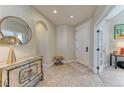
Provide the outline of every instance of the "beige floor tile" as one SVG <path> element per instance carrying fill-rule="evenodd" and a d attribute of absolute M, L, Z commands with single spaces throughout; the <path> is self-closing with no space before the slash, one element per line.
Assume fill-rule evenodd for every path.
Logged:
<path fill-rule="evenodd" d="M 39 83 L 36 87 L 82 87 L 103 86 L 102 81 L 100 81 L 100 77 L 99 79 L 98 75 L 94 74 L 93 73 L 89 68 L 88 70 L 88 67 L 82 65 L 77 63 L 70 63 L 66 64 L 58 66 L 51 66 L 46 72 L 45 70 L 44 80 L 40 82 Z"/>
<path fill-rule="evenodd" d="M 120 87 L 124 86 L 124 70 L 119 68 L 118 69 L 114 69 L 113 65 L 111 68 L 110 66 L 106 67 L 104 71 L 99 75 L 98 74 L 94 74 L 89 68 L 85 66 L 75 62 L 72 63 L 68 63 L 63 65 L 58 66 L 54 66 L 54 65 L 50 67 L 46 70 L 44 72 L 45 76 L 44 74 L 44 80 L 38 83 L 36 87 L 105 87 L 103 86 L 108 87 Z"/>

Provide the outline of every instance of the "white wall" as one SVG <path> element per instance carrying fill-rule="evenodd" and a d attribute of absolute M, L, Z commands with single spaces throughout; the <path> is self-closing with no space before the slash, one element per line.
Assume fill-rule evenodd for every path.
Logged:
<path fill-rule="evenodd" d="M 75 60 L 75 28 L 71 26 L 67 25 L 60 25 L 62 26 L 57 26 L 56 30 L 57 28 L 56 33 L 56 47 L 57 51 L 56 49 L 56 55 L 64 56 L 66 58 L 64 59 L 70 61 L 71 60 Z"/>
<path fill-rule="evenodd" d="M 49 64 L 53 64 L 53 57 L 56 55 L 56 28 L 53 24 L 49 27 L 48 31 L 49 30 L 48 44 L 49 51 L 48 49 L 49 55 L 49 60 L 48 58 L 49 62 L 52 62 L 52 63 Z"/>
<path fill-rule="evenodd" d="M 54 31 L 55 29 L 54 25 L 52 23 L 39 13 L 33 8 L 30 6 L 21 6 L 17 5 L 19 6 L 0 6 L 0 19 L 6 16 L 15 16 L 21 18 L 27 22 L 31 28 L 32 30 L 32 37 L 31 41 L 27 44 L 19 47 L 15 47 L 15 51 L 17 59 L 17 60 L 23 58 L 23 57 L 27 57 L 37 55 L 36 50 L 35 32 L 36 31 L 35 27 L 36 28 L 35 26 L 38 21 L 42 21 L 46 24 L 48 28 L 48 32 L 51 31 L 55 32 Z M 6 62 L 7 57 L 9 48 L 9 46 L 0 46 L 0 62 Z M 50 53 L 50 56 L 54 56 L 53 50 L 54 51 L 54 48 L 55 49 L 53 45 L 52 48 L 49 48 L 48 49 Z M 49 37 L 45 37 L 46 38 L 52 37 L 50 36 L 53 35 L 54 37 L 54 33 L 53 34 L 51 34 L 50 33 Z M 53 43 L 55 39 L 53 39 L 52 41 Z M 49 42 L 51 42 L 50 40 Z M 53 49 L 52 51 L 51 49 L 52 49 Z"/>
<path fill-rule="evenodd" d="M 44 65 L 47 66 L 49 66 L 53 64 L 53 61 L 52 63 L 53 60 L 54 55 L 55 57 L 56 49 L 55 51 L 56 43 L 55 45 L 56 41 L 55 43 L 56 39 L 55 26 L 53 25 L 50 26 L 52 27 L 46 28 L 48 26 L 45 27 L 43 23 L 41 21 L 37 23 L 36 26 L 36 49 L 37 47 L 36 51 L 37 49 L 37 53 L 40 57 L 41 55 L 44 56 L 44 63 L 45 61 Z M 50 32 L 49 30 L 50 28 Z"/>
<path fill-rule="evenodd" d="M 48 57 L 49 59 L 48 54 L 48 32 L 44 27 L 42 23 L 37 23 L 36 26 L 36 54 L 40 56 L 43 56 L 44 58 L 44 62 L 46 66 L 46 62 L 48 62 Z"/>

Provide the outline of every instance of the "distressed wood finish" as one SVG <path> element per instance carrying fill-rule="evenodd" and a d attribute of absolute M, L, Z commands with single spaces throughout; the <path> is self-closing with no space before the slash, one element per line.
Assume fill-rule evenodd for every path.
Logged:
<path fill-rule="evenodd" d="M 43 57 L 35 57 L 27 60 L 21 61 L 23 62 L 18 62 L 14 64 L 7 66 L 2 69 L 2 86 L 7 87 L 19 87 L 32 86 L 36 85 L 38 81 L 39 82 L 43 77 L 42 65 L 42 61 Z"/>
<path fill-rule="evenodd" d="M 2 86 L 2 70 L 0 68 L 0 86 Z"/>

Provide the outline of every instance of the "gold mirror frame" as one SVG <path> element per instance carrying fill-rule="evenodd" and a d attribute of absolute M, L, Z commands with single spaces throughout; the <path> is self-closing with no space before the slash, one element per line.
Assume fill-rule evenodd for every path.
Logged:
<path fill-rule="evenodd" d="M 8 18 L 14 18 L 18 19 L 22 21 L 26 24 L 27 24 L 27 25 L 30 30 L 30 39 L 28 40 L 24 43 L 21 43 L 17 46 L 22 45 L 24 45 L 28 43 L 30 40 L 31 42 L 32 35 L 32 31 L 30 27 L 27 23 L 27 22 L 20 18 L 13 16 L 8 16 L 1 19 L 3 20 L 0 20 L 0 33 L 3 38 L 0 39 L 0 42 L 3 42 L 1 43 L 0 44 L 3 45 L 13 45 L 15 44 L 6 43 L 9 41 L 5 41 L 4 38 L 5 38 L 1 30 L 2 30 L 2 22 Z M 13 38 L 15 39 L 15 35 Z M 13 37 L 8 37 L 11 38 Z M 17 39 L 16 38 L 16 40 L 17 40 Z M 18 41 L 19 41 L 19 40 L 18 39 Z"/>

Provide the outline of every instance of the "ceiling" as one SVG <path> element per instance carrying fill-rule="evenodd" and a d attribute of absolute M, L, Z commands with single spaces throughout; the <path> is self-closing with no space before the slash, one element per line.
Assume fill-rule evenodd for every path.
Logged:
<path fill-rule="evenodd" d="M 55 24 L 57 25 L 61 25 L 66 24 L 76 26 L 74 25 L 80 24 L 80 23 L 85 21 L 93 15 L 97 7 L 96 5 L 34 5 L 33 7 L 43 14 L 44 15 Z M 56 14 L 52 12 L 54 11 L 52 10 L 56 10 L 57 12 Z M 73 16 L 73 18 L 69 17 L 72 16 Z"/>

